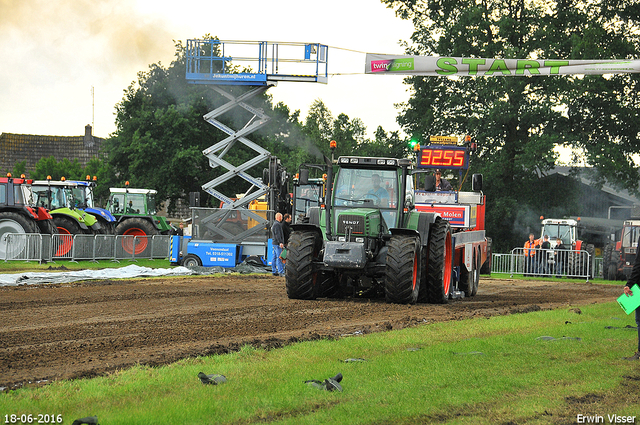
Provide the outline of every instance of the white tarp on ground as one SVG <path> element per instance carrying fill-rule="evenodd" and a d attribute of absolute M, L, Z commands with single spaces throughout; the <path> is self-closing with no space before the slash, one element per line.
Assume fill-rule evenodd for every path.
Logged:
<path fill-rule="evenodd" d="M 580 74 L 596 75 L 624 73 L 640 73 L 640 60 L 584 60 L 542 59 L 538 60 L 528 59 L 498 59 L 431 56 L 391 55 L 366 53 L 365 73 L 369 74 L 435 76 L 527 76 L 538 75 L 542 76 Z"/>
<path fill-rule="evenodd" d="M 165 268 L 155 269 L 133 265 L 120 268 L 110 268 L 98 270 L 87 270 L 63 272 L 27 272 L 11 274 L 0 274 L 0 286 L 11 286 L 41 284 L 46 284 L 65 283 L 84 280 L 109 279 L 178 275 L 189 275 L 196 273 L 192 270 L 185 267 Z"/>
<path fill-rule="evenodd" d="M 131 265 L 120 268 L 110 268 L 98 270 L 87 270 L 63 272 L 26 272 L 10 274 L 0 274 L 0 286 L 11 286 L 45 284 L 55 284 L 86 280 L 121 279 L 126 278 L 145 277 L 191 275 L 207 275 L 223 273 L 271 273 L 271 266 L 248 260 L 232 268 L 224 268 L 219 266 L 211 267 L 196 267 L 152 268 Z"/>

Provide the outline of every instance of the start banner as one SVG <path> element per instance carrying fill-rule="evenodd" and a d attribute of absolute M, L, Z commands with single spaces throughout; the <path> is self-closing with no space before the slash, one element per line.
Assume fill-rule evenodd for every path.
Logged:
<path fill-rule="evenodd" d="M 425 76 L 520 76 L 539 75 L 543 76 L 556 75 L 584 74 L 593 75 L 625 73 L 640 73 L 640 60 L 571 60 L 551 59 L 547 60 L 517 59 L 500 59 L 427 56 L 388 55 L 367 53 L 365 74 L 391 74 Z"/>

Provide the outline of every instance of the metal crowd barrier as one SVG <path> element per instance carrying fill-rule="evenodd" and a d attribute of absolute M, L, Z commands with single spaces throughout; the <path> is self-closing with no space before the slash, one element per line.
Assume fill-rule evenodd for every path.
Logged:
<path fill-rule="evenodd" d="M 0 260 L 45 261 L 57 260 L 78 261 L 156 259 L 170 258 L 170 235 L 139 236 L 111 235 L 65 235 L 59 234 L 51 235 L 6 233 L 0 243 Z"/>
<path fill-rule="evenodd" d="M 5 260 L 38 261 L 45 258 L 43 250 L 47 244 L 43 243 L 43 239 L 47 239 L 47 235 L 35 234 L 23 234 L 5 233 L 0 241 L 0 252 Z"/>
<path fill-rule="evenodd" d="M 501 273 L 510 274 L 512 278 L 514 274 L 522 274 L 526 276 L 536 276 L 582 278 L 586 278 L 587 281 L 595 276 L 602 276 L 602 259 L 596 260 L 586 251 L 579 251 L 559 249 L 547 249 L 535 248 L 531 249 L 515 248 L 508 254 L 492 254 L 492 273 Z"/>

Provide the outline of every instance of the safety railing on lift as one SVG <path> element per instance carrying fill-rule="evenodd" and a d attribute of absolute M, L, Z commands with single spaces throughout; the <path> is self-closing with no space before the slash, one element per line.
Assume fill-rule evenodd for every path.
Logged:
<path fill-rule="evenodd" d="M 328 46 L 318 43 L 251 41 L 242 41 L 207 39 L 189 39 L 186 48 L 186 78 L 188 82 L 195 84 L 252 85 L 265 85 L 279 81 L 328 83 Z"/>

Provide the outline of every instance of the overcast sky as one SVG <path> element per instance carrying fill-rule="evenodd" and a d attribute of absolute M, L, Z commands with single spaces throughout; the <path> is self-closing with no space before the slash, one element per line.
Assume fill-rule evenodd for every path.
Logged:
<path fill-rule="evenodd" d="M 406 101 L 409 95 L 400 76 L 364 75 L 364 52 L 403 54 L 399 41 L 409 39 L 413 25 L 396 17 L 393 11 L 376 0 L 327 0 L 322 2 L 271 0 L 217 1 L 112 0 L 0 0 L 0 132 L 30 134 L 71 136 L 84 134 L 84 125 L 94 123 L 94 136 L 106 137 L 115 130 L 114 107 L 139 71 L 146 71 L 150 64 L 159 62 L 168 67 L 175 53 L 173 40 L 201 38 L 208 33 L 223 40 L 239 40 L 323 43 L 329 45 L 329 73 L 352 74 L 331 76 L 328 84 L 310 83 L 282 83 L 268 90 L 276 102 L 281 100 L 293 110 L 300 109 L 304 118 L 313 100 L 322 99 L 335 117 L 340 113 L 362 119 L 370 137 L 379 124 L 387 131 L 400 129 L 396 122 L 398 111 L 393 104 Z"/>

